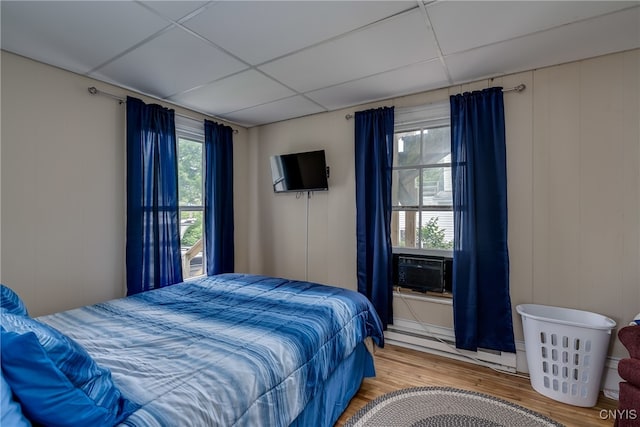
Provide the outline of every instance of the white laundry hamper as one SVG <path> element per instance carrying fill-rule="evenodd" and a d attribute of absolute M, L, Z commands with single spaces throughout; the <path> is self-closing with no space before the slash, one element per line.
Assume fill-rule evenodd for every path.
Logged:
<path fill-rule="evenodd" d="M 530 374 L 531 385 L 538 392 L 557 401 L 581 407 L 593 407 L 597 402 L 602 374 L 612 330 L 616 326 L 616 322 L 609 318 L 596 313 L 566 308 L 533 304 L 523 304 L 516 307 L 517 312 L 521 315 L 524 333 L 526 356 Z"/>

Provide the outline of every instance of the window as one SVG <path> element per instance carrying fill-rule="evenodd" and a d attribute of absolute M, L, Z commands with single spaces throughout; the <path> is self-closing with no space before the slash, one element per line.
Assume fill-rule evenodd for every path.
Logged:
<path fill-rule="evenodd" d="M 181 249 L 183 272 L 183 279 L 204 274 L 205 269 L 203 237 L 204 201 L 203 158 L 204 134 L 204 125 L 194 120 L 176 116 L 176 131 L 178 150 L 178 190 L 179 200 Z"/>
<path fill-rule="evenodd" d="M 393 247 L 422 249 L 451 250 L 453 246 L 453 219 L 452 196 L 450 123 L 448 102 L 407 109 L 397 109 L 395 122 L 391 236 Z"/>

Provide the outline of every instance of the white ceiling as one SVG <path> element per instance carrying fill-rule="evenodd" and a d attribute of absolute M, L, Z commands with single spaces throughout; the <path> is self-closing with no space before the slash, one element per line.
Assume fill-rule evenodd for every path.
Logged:
<path fill-rule="evenodd" d="M 640 47 L 640 1 L 609 1 L 277 1 L 1 1 L 1 41 L 2 49 L 245 126 L 258 125 L 461 83 Z"/>

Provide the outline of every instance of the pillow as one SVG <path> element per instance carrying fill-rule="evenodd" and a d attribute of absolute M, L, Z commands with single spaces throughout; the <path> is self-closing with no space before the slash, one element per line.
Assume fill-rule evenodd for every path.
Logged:
<path fill-rule="evenodd" d="M 0 283 L 0 308 L 4 309 L 7 312 L 18 315 L 28 316 L 28 313 L 26 307 L 23 302 L 17 294 L 11 289 Z"/>
<path fill-rule="evenodd" d="M 0 377 L 0 425 L 4 426 L 21 427 L 31 427 L 31 423 L 23 416 L 20 404 L 14 400 L 12 391 L 9 385 L 2 374 Z"/>
<path fill-rule="evenodd" d="M 0 312 L 1 326 L 3 331 L 21 334 L 33 332 L 48 358 L 54 365 L 69 381 L 75 387 L 79 389 L 98 406 L 112 409 L 125 404 L 119 390 L 115 385 L 112 380 L 110 371 L 97 365 L 88 353 L 78 344 L 73 340 L 52 327 L 29 317 L 19 316 L 4 312 Z M 2 346 L 4 353 L 5 342 Z"/>
<path fill-rule="evenodd" d="M 109 408 L 98 404 L 81 389 L 75 386 L 49 356 L 39 341 L 35 333 L 31 332 L 20 334 L 2 331 L 2 342 L 1 355 L 3 364 L 2 369 L 11 388 L 19 400 L 26 415 L 34 422 L 53 427 L 62 426 L 114 426 L 125 418 L 138 407 L 120 396 Z"/>

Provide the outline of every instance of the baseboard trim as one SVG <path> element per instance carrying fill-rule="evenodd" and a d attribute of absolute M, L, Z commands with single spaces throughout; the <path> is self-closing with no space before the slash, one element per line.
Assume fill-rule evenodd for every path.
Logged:
<path fill-rule="evenodd" d="M 503 371 L 516 372 L 516 354 L 508 353 L 485 349 L 479 349 L 475 352 L 455 348 L 455 337 L 452 329 L 434 325 L 430 325 L 403 319 L 394 319 L 393 325 L 389 325 L 385 335 L 386 342 L 452 358 L 491 367 Z"/>
<path fill-rule="evenodd" d="M 516 354 L 481 350 L 477 353 L 455 348 L 455 337 L 453 329 L 409 320 L 396 318 L 385 333 L 385 341 L 391 344 L 472 363 L 489 366 L 501 370 L 529 374 L 526 356 L 526 350 L 524 341 L 516 341 Z M 608 398 L 618 400 L 619 388 L 619 382 L 623 381 L 618 374 L 617 370 L 619 358 L 607 357 L 603 371 L 601 389 Z"/>

